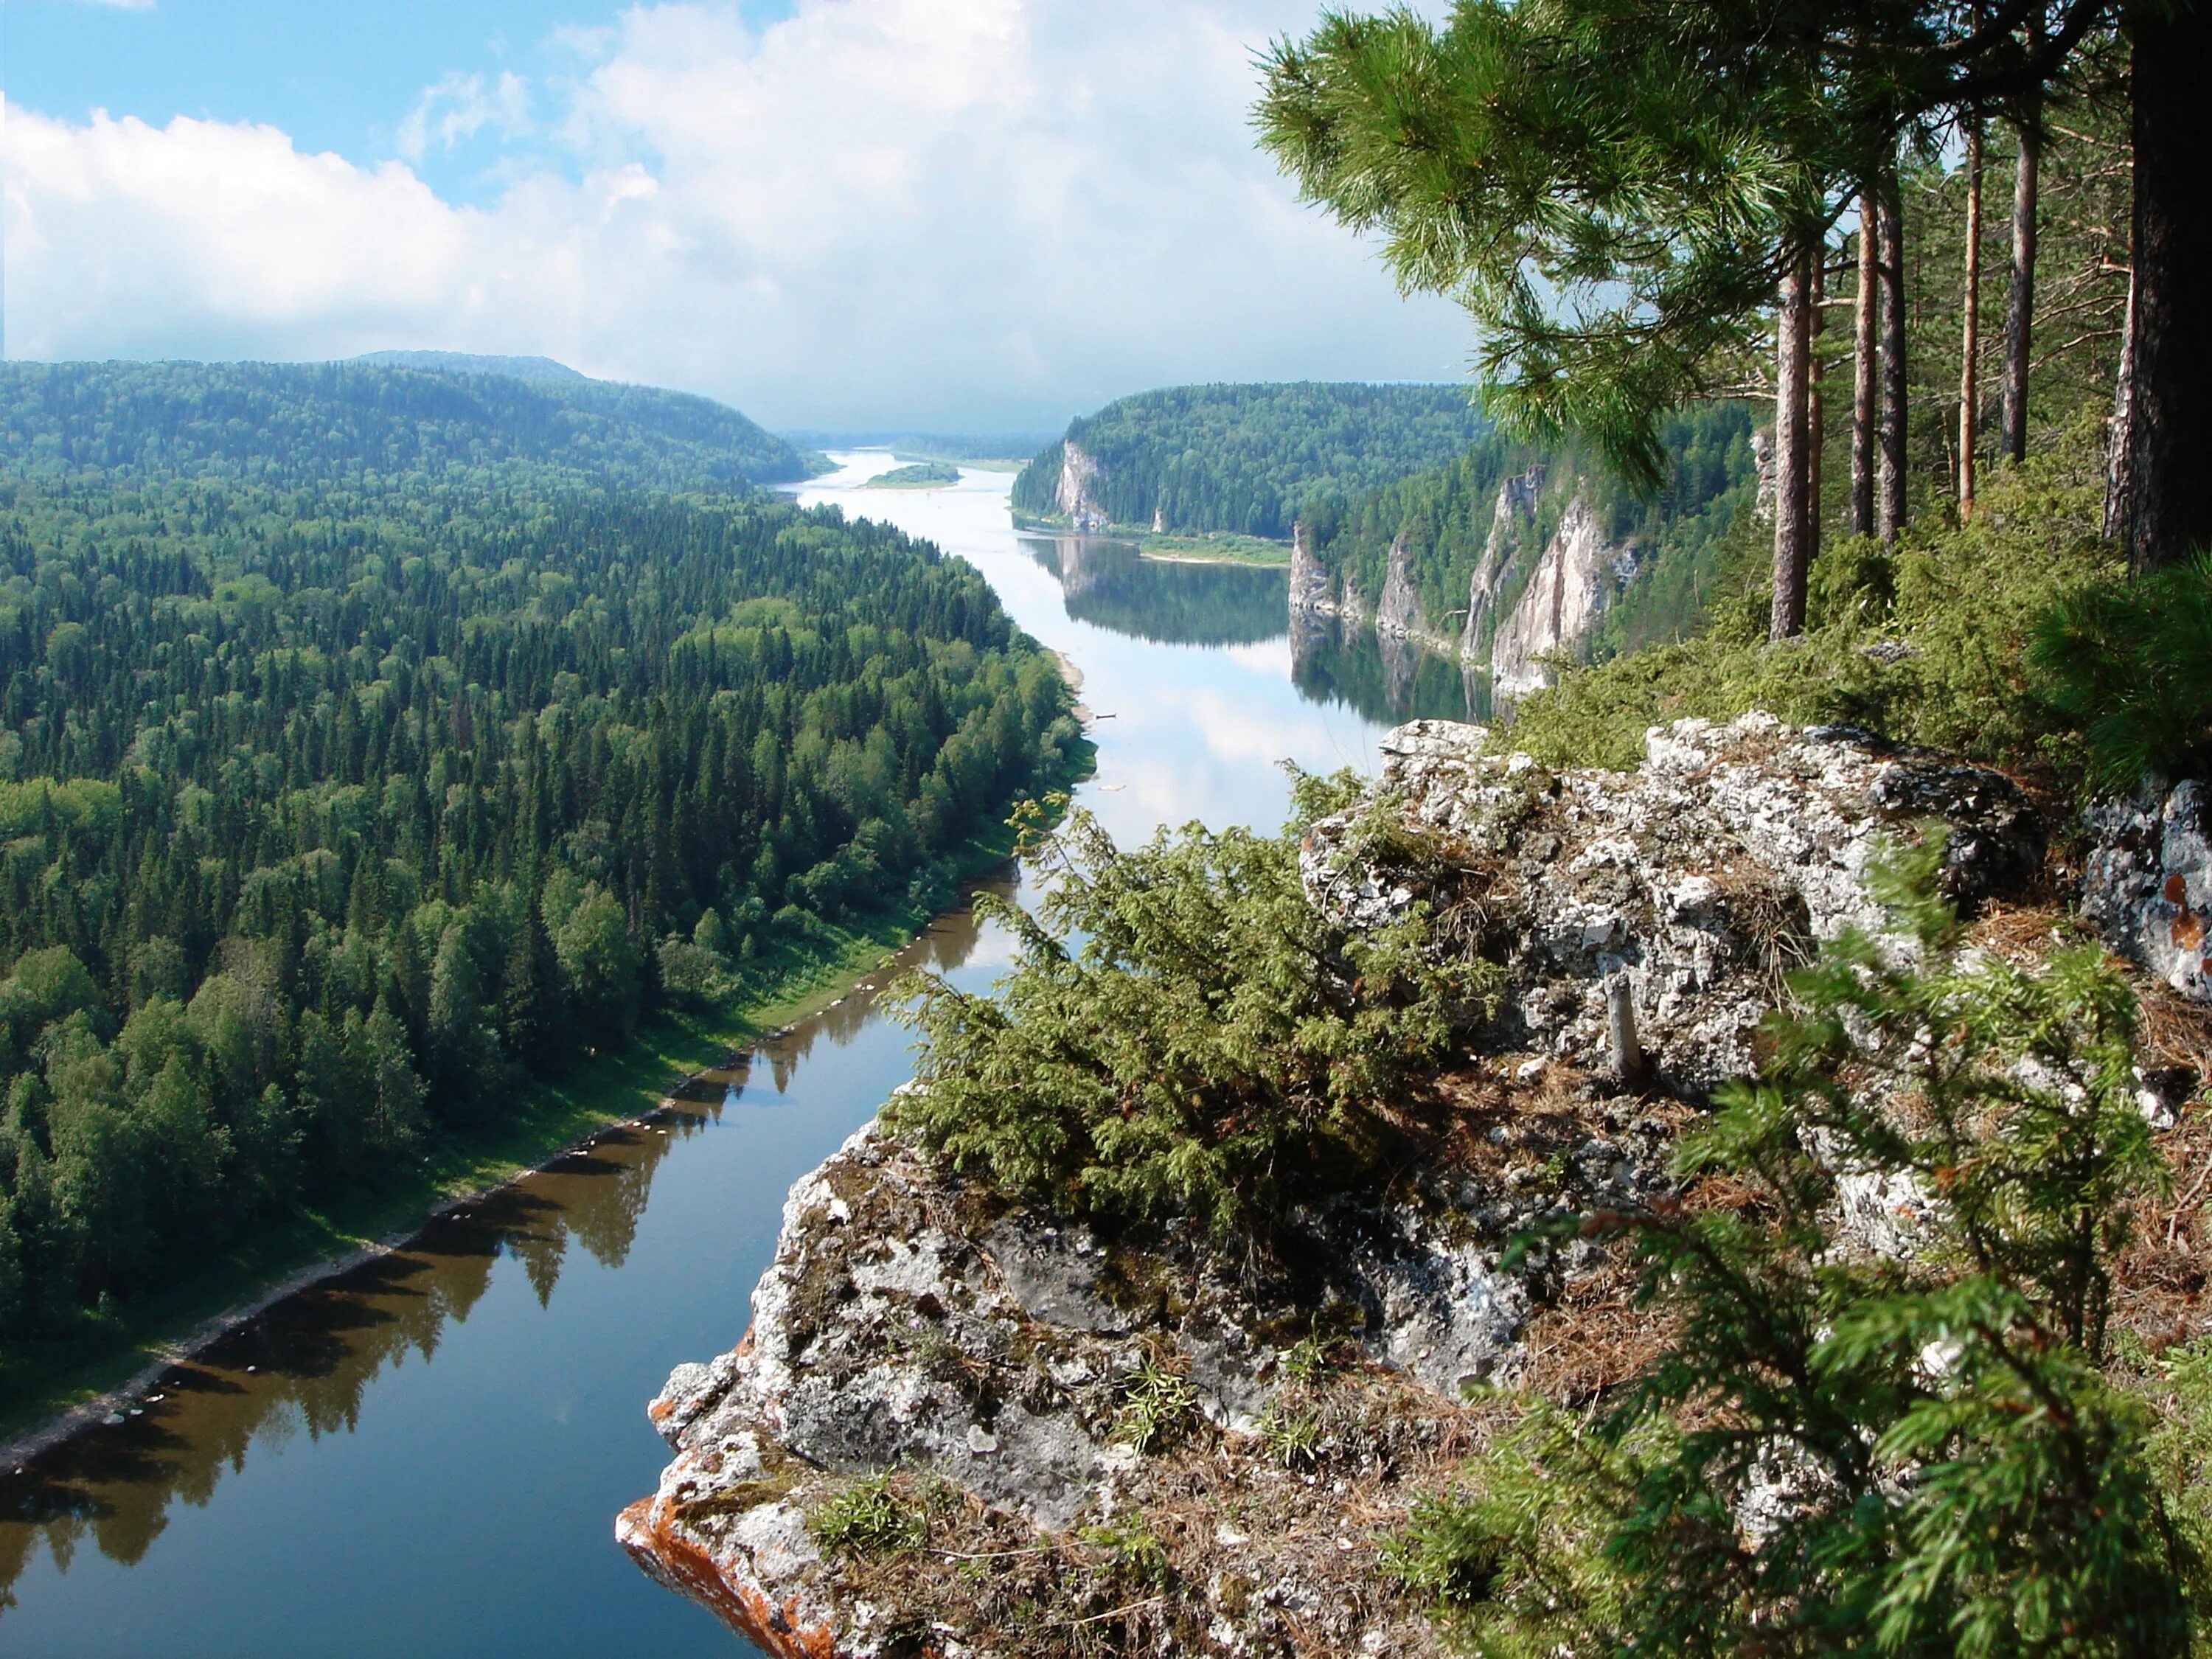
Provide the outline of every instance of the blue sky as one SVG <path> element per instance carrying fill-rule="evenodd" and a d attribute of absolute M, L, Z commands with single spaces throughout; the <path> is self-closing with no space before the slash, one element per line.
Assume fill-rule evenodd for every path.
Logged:
<path fill-rule="evenodd" d="M 556 81 L 577 75 L 586 60 L 567 36 L 607 28 L 623 8 L 580 0 L 157 0 L 151 6 L 106 0 L 0 0 L 6 15 L 9 90 L 14 101 L 48 114 L 83 116 L 96 107 L 163 125 L 176 115 L 279 125 L 302 147 L 368 161 L 397 155 L 400 125 L 428 87 L 451 74 L 513 72 Z M 495 196 L 501 164 L 513 149 L 489 133 L 450 152 L 434 151 L 416 169 L 450 198 L 480 201 Z M 750 0 L 738 10 L 757 27 L 790 17 L 797 0 Z"/>
<path fill-rule="evenodd" d="M 1145 385 L 1214 378 L 1452 378 L 1468 354 L 1462 323 L 1448 307 L 1402 301 L 1365 252 L 1294 199 L 1249 139 L 1254 52 L 1271 36 L 1310 25 L 1320 0 L 5 0 L 9 109 L 7 189 L 9 346 L 15 356 L 320 358 L 390 346 L 545 352 L 595 374 L 702 390 L 781 425 L 1044 426 Z"/>

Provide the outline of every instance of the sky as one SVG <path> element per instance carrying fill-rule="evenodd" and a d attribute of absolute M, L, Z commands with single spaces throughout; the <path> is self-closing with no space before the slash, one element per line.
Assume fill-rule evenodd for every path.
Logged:
<path fill-rule="evenodd" d="M 1225 379 L 1457 380 L 1470 354 L 1463 315 L 1439 300 L 1402 298 L 1368 249 L 1296 198 L 1251 141 L 1258 51 L 1314 23 L 1322 0 L 683 0 L 622 6 L 599 0 L 3 0 L 7 349 L 12 356 L 324 359 L 390 348 L 550 355 L 591 374 L 703 392 L 784 429 L 1038 430 L 1149 386 Z"/>

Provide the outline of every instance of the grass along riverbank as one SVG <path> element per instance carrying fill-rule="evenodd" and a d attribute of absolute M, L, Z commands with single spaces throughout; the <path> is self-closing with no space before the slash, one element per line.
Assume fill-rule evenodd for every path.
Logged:
<path fill-rule="evenodd" d="M 349 1194 L 341 1202 L 275 1218 L 185 1279 L 58 1334 L 0 1343 L 0 1462 L 20 1462 L 155 1385 L 155 1378 L 208 1342 L 286 1297 L 404 1243 L 437 1214 L 538 1169 L 608 1127 L 653 1114 L 683 1081 L 763 1037 L 840 1000 L 958 900 L 947 892 L 942 902 L 820 931 L 817 939 L 751 966 L 744 991 L 728 1006 L 702 1013 L 668 1013 L 647 1024 L 620 1049 L 586 1058 L 562 1079 L 528 1085 L 502 1120 L 476 1133 L 436 1136 L 416 1170 Z M 986 878 L 1011 858 L 1016 832 L 1007 823 L 971 842 L 957 865 L 963 884 Z M 1086 742 L 1059 788 L 1068 788 L 1091 771 L 1093 750 Z"/>

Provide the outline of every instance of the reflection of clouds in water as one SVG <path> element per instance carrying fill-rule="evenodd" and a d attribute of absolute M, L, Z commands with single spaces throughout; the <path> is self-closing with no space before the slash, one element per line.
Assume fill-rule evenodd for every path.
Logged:
<path fill-rule="evenodd" d="M 1371 740 L 1352 723 L 1329 720 L 1310 706 L 1262 708 L 1237 702 L 1209 687 L 1194 687 L 1182 692 L 1178 700 L 1190 726 L 1203 735 L 1207 749 L 1223 760 L 1269 765 L 1290 759 L 1308 770 L 1333 770 L 1341 766 L 1371 767 L 1374 752 Z"/>
<path fill-rule="evenodd" d="M 1264 641 L 1226 647 L 1221 653 L 1224 658 L 1255 672 L 1287 682 L 1291 675 L 1292 658 L 1291 641 L 1286 635 Z"/>

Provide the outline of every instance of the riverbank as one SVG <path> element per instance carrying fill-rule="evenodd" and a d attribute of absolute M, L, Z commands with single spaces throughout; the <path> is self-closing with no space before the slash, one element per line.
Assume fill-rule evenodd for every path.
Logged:
<path fill-rule="evenodd" d="M 134 1302 L 126 1311 L 54 1337 L 11 1342 L 0 1365 L 0 1468 L 17 1465 L 143 1400 L 174 1366 L 288 1297 L 407 1246 L 443 1213 L 471 1205 L 615 1127 L 645 1123 L 662 1113 L 686 1083 L 775 1033 L 836 1005 L 954 904 L 939 904 L 825 930 L 818 946 L 768 966 L 741 1003 L 702 1014 L 667 1013 L 649 1023 L 618 1052 L 589 1058 L 559 1080 L 534 1084 L 501 1123 L 481 1133 L 434 1141 L 420 1168 L 328 1207 L 276 1218 L 185 1280 Z M 1016 833 L 1004 823 L 969 843 L 955 865 L 962 892 L 1007 865 Z M 1039 791 L 1070 789 L 1092 769 L 1093 752 L 1086 741 L 1065 775 Z"/>
<path fill-rule="evenodd" d="M 1066 521 L 1026 514 L 1016 514 L 1016 527 L 1025 533 L 1056 537 L 1081 535 L 1086 539 L 1115 542 L 1134 546 L 1141 557 L 1168 563 L 1223 564 L 1288 568 L 1292 555 L 1291 544 L 1228 532 L 1191 534 L 1157 532 L 1138 526 L 1115 526 L 1095 532 L 1078 532 Z"/>

